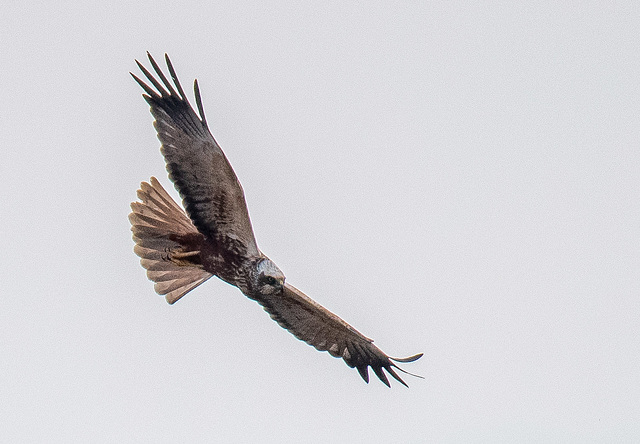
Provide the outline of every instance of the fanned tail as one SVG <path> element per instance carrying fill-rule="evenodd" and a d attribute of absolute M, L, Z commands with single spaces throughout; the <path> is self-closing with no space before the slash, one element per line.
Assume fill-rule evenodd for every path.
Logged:
<path fill-rule="evenodd" d="M 134 251 L 141 259 L 141 264 L 147 271 L 147 277 L 155 283 L 154 288 L 157 293 L 165 296 L 168 303 L 172 304 L 190 291 L 210 278 L 212 274 L 203 269 L 200 262 L 200 246 L 204 239 L 185 213 L 160 184 L 154 176 L 149 183 L 143 181 L 137 195 L 141 202 L 131 203 L 132 212 L 129 216 L 135 243 Z"/>

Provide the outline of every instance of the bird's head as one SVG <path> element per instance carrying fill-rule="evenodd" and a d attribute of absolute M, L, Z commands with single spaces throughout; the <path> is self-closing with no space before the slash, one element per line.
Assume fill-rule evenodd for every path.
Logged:
<path fill-rule="evenodd" d="M 277 293 L 281 291 L 284 285 L 285 277 L 282 271 L 270 259 L 265 257 L 258 262 L 256 269 L 257 272 L 255 285 L 259 292 L 262 294 L 268 295 Z"/>

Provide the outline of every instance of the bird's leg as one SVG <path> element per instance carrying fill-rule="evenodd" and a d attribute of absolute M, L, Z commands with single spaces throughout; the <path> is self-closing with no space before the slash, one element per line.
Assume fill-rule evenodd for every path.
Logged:
<path fill-rule="evenodd" d="M 171 254 L 171 258 L 180 259 L 196 256 L 200 254 L 200 251 L 189 251 L 185 252 L 172 252 Z"/>
<path fill-rule="evenodd" d="M 173 249 L 169 249 L 168 254 L 166 260 L 170 261 L 179 266 L 194 266 L 202 268 L 200 257 L 200 250 L 179 251 L 181 250 L 179 248 L 177 252 Z"/>

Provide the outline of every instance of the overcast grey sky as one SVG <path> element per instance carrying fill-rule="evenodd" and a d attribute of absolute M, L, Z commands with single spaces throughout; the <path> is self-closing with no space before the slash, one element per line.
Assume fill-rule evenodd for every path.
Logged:
<path fill-rule="evenodd" d="M 0 17 L 2 185 L 0 189 L 2 309 L 0 313 L 0 441 L 13 442 L 501 442 L 640 442 L 640 2 L 474 2 L 235 2 L 36 2 L 8 1 Z M 286 274 L 288 281 L 346 320 L 394 357 L 424 352 L 424 358 L 405 367 L 426 379 L 405 378 L 410 387 L 363 382 L 356 371 L 296 340 L 236 289 L 213 279 L 170 307 L 154 290 L 134 254 L 127 215 L 140 182 L 154 175 L 170 188 L 147 105 L 129 73 L 148 50 L 158 58 L 168 51 L 185 88 L 198 77 L 209 124 L 243 184 L 258 243 Z"/>

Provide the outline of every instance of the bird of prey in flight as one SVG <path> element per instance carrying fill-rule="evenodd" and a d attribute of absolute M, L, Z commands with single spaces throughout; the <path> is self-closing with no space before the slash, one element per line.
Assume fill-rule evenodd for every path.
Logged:
<path fill-rule="evenodd" d="M 343 359 L 350 368 L 355 367 L 365 381 L 369 381 L 368 366 L 383 383 L 390 386 L 384 369 L 399 382 L 406 385 L 393 368 L 403 371 L 394 362 L 411 362 L 421 358 L 422 353 L 403 359 L 391 358 L 374 345 L 372 340 L 363 335 L 340 318 L 285 281 L 284 273 L 258 248 L 251 225 L 242 187 L 225 155 L 211 133 L 205 118 L 197 80 L 193 83 L 198 115 L 190 105 L 169 58 L 165 55 L 166 62 L 173 84 L 168 79 L 153 58 L 147 53 L 155 75 L 136 60 L 138 66 L 151 85 L 131 74 L 144 91 L 143 96 L 150 106 L 169 177 L 182 198 L 183 210 L 169 195 L 154 176 L 136 192 L 140 201 L 131 203 L 132 212 L 129 216 L 135 243 L 134 251 L 140 258 L 149 279 L 155 282 L 154 290 L 172 304 L 187 293 L 213 276 L 239 288 L 247 297 L 258 302 L 278 324 L 317 349 Z"/>

